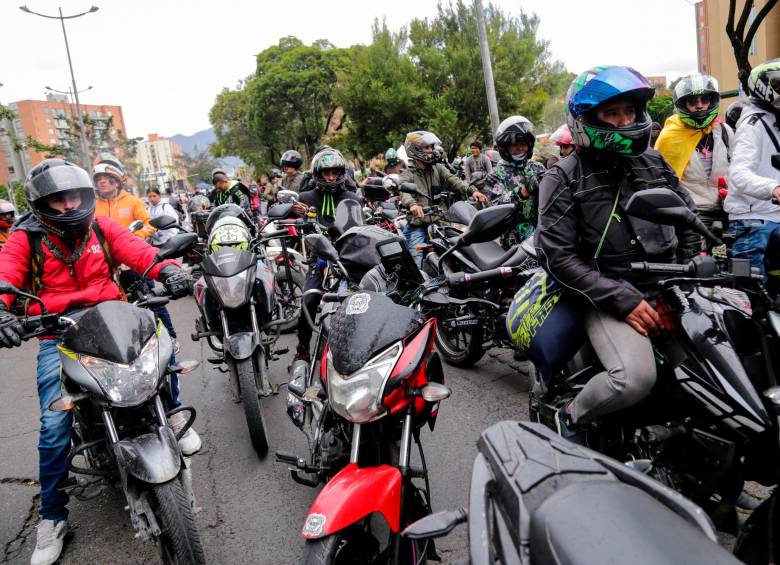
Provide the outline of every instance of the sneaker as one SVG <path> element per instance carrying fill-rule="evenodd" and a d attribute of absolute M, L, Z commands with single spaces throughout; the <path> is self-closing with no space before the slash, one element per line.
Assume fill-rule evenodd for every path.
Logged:
<path fill-rule="evenodd" d="M 178 356 L 181 350 L 181 346 L 179 341 L 175 338 L 171 338 L 172 345 L 173 351 L 173 356 Z"/>
<path fill-rule="evenodd" d="M 184 456 L 190 456 L 198 452 L 203 445 L 199 436 L 191 426 L 177 442 Z M 183 412 L 179 412 L 169 418 L 169 422 L 176 436 L 183 429 L 188 420 Z"/>
<path fill-rule="evenodd" d="M 555 422 L 558 434 L 563 438 L 579 445 L 585 446 L 586 444 L 585 437 L 582 429 L 575 424 L 572 420 L 571 414 L 566 409 L 567 405 L 563 404 L 555 414 Z"/>
<path fill-rule="evenodd" d="M 30 561 L 30 565 L 52 565 L 58 560 L 63 549 L 64 539 L 68 529 L 66 520 L 62 520 L 57 522 L 45 519 L 40 521 L 37 527 L 37 537 L 36 546 Z"/>

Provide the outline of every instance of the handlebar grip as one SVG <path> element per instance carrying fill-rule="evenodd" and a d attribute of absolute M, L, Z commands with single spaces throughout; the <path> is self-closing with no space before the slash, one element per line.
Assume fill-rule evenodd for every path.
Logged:
<path fill-rule="evenodd" d="M 267 234 L 263 234 L 262 238 L 265 240 L 273 239 L 281 237 L 285 237 L 290 235 L 287 229 L 279 230 L 268 233 Z"/>
<path fill-rule="evenodd" d="M 447 276 L 447 284 L 452 287 L 466 287 L 478 283 L 501 278 L 507 278 L 517 273 L 514 267 L 500 267 L 476 273 L 468 273 L 460 272 L 451 274 Z"/>
<path fill-rule="evenodd" d="M 335 293 L 326 293 L 322 295 L 321 301 L 325 303 L 333 303 L 342 301 L 346 296 L 341 294 Z"/>
<path fill-rule="evenodd" d="M 693 274 L 693 269 L 692 265 L 671 264 L 664 263 L 632 262 L 629 267 L 630 272 L 638 273 L 661 274 L 683 274 L 681 275 Z"/>

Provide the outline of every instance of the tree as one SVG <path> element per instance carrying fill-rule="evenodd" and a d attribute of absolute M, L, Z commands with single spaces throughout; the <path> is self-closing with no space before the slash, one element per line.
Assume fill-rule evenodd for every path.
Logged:
<path fill-rule="evenodd" d="M 211 184 L 213 169 L 219 167 L 219 163 L 208 150 L 203 150 L 192 156 L 185 154 L 174 157 L 174 162 L 175 166 L 188 170 L 188 181 L 193 186 L 203 182 Z"/>
<path fill-rule="evenodd" d="M 391 33 L 384 22 L 374 21 L 373 40 L 370 45 L 355 48 L 352 64 L 345 72 L 334 93 L 335 102 L 342 107 L 348 118 L 346 130 L 342 143 L 356 153 L 362 155 L 372 155 L 398 144 L 407 132 L 419 128 L 428 92 L 420 83 L 414 64 L 404 52 L 407 39 L 404 29 L 396 34 Z"/>
<path fill-rule="evenodd" d="M 745 0 L 740 17 L 735 27 L 736 5 L 736 0 L 729 0 L 729 9 L 726 26 L 726 32 L 732 44 L 738 70 L 738 77 L 744 92 L 748 92 L 748 80 L 752 67 L 749 61 L 749 53 L 752 42 L 759 27 L 767 15 L 777 4 L 778 0 L 765 0 L 764 6 L 756 13 L 753 0 Z M 747 25 L 753 12 L 755 16 L 748 28 Z"/>
<path fill-rule="evenodd" d="M 424 85 L 429 91 L 429 97 L 423 113 L 424 125 L 435 132 L 441 138 L 448 153 L 452 158 L 459 147 L 475 136 L 487 140 L 492 139 L 479 50 L 474 47 L 479 43 L 473 5 L 459 1 L 445 5 L 440 2 L 436 16 L 432 21 L 415 19 L 410 24 L 409 38 L 411 45 L 408 52 Z M 491 53 L 498 106 L 502 116 L 521 114 L 533 121 L 538 121 L 541 117 L 544 106 L 551 96 L 562 95 L 573 76 L 565 71 L 560 63 L 551 61 L 547 42 L 537 39 L 538 18 L 521 13 L 517 18 L 505 14 L 497 7 L 489 4 L 485 14 L 487 37 Z"/>
<path fill-rule="evenodd" d="M 657 122 L 663 126 L 664 122 L 673 114 L 674 110 L 673 99 L 671 95 L 657 95 L 648 102 L 647 109 L 653 121 Z"/>
<path fill-rule="evenodd" d="M 224 89 L 217 97 L 216 101 L 209 114 L 210 121 L 213 126 L 217 141 L 210 145 L 210 152 L 216 157 L 237 156 L 250 165 L 258 167 L 272 160 L 265 136 L 250 121 L 250 93 L 244 86 L 254 78 L 250 76 L 240 84 L 236 90 Z M 201 153 L 201 158 L 206 157 Z"/>

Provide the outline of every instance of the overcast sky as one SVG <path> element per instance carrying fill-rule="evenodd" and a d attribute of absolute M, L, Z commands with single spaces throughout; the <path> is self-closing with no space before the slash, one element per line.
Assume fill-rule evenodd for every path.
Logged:
<path fill-rule="evenodd" d="M 255 70 L 255 55 L 285 36 L 295 35 L 307 43 L 322 37 L 341 47 L 370 42 L 372 20 L 385 17 L 389 27 L 395 31 L 415 17 L 431 17 L 436 11 L 436 0 L 244 0 L 94 0 L 100 11 L 66 22 L 78 89 L 92 85 L 94 89 L 82 95 L 82 103 L 121 105 L 130 136 L 190 134 L 209 127 L 208 111 L 222 87 L 232 87 Z M 550 41 L 551 54 L 574 73 L 598 64 L 628 64 L 647 74 L 666 74 L 671 78 L 696 70 L 695 8 L 686 0 L 492 0 L 514 16 L 523 10 L 541 17 L 539 36 Z M 17 8 L 26 0 L 1 0 L 0 7 L 0 101 L 7 103 L 24 99 L 44 99 L 44 85 L 67 91 L 70 81 L 60 22 L 26 14 Z M 89 10 L 91 0 L 27 0 L 30 10 L 56 15 L 58 4 L 66 15 Z"/>

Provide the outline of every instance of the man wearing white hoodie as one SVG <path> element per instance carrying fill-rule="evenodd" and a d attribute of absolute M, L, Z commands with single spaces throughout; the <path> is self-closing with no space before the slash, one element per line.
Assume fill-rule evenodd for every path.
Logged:
<path fill-rule="evenodd" d="M 766 280 L 766 275 L 763 262 L 765 249 L 771 233 L 780 226 L 780 205 L 773 203 L 772 198 L 780 200 L 780 170 L 774 168 L 771 162 L 772 155 L 780 153 L 780 59 L 775 59 L 757 66 L 751 73 L 748 83 L 750 98 L 738 122 L 731 162 L 728 173 L 729 192 L 723 208 L 729 215 L 731 230 L 738 238 L 731 249 L 735 257 L 750 258 L 752 266 L 760 269 Z"/>

